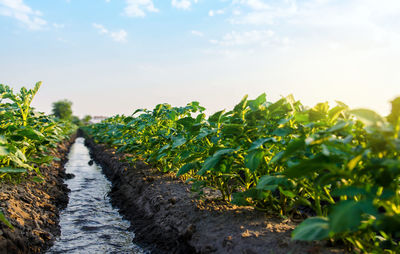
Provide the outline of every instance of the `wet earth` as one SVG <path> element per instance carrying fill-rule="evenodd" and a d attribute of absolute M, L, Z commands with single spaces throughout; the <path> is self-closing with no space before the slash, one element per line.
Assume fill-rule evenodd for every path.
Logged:
<path fill-rule="evenodd" d="M 91 160 L 88 149 L 85 147 L 83 138 L 77 138 L 70 151 L 68 163 L 65 165 L 66 173 L 75 176 L 65 182 L 71 191 L 69 195 L 69 202 L 67 208 L 62 211 L 60 217 L 61 235 L 47 253 L 51 254 L 60 253 L 145 253 L 147 252 L 133 243 L 134 233 L 129 230 L 130 222 L 123 219 L 116 209 L 111 206 L 108 194 L 112 185 L 101 172 L 101 167 Z"/>

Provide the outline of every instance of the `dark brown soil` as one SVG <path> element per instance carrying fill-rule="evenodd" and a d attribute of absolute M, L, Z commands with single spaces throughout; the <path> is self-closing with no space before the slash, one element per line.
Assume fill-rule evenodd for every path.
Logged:
<path fill-rule="evenodd" d="M 325 242 L 313 243 L 306 243 L 291 240 L 290 236 L 297 223 L 277 218 L 249 207 L 238 207 L 222 201 L 217 201 L 213 195 L 209 195 L 200 199 L 188 189 L 191 187 L 171 174 L 162 174 L 139 160 L 134 167 L 123 162 L 124 155 L 116 153 L 114 149 L 109 149 L 86 138 L 86 145 L 90 148 L 92 157 L 102 166 L 105 173 L 114 185 L 110 194 L 113 204 L 117 206 L 125 217 L 131 221 L 137 243 L 153 250 L 153 253 L 242 253 L 246 254 L 261 253 L 344 253 L 341 249 L 327 247 Z"/>
<path fill-rule="evenodd" d="M 52 151 L 51 155 L 60 159 L 60 161 L 54 161 L 48 166 L 39 168 L 45 178 L 44 182 L 38 183 L 27 180 L 23 180 L 18 184 L 4 182 L 0 183 L 0 206 L 9 222 L 14 226 L 14 231 L 0 222 L 0 254 L 7 253 L 41 253 L 51 246 L 55 239 L 60 233 L 59 220 L 59 210 L 65 208 L 68 202 L 68 194 L 69 190 L 63 182 L 64 178 L 68 177 L 65 172 L 64 165 L 67 160 L 67 156 L 71 145 L 75 139 L 75 135 L 70 140 L 65 141 Z"/>

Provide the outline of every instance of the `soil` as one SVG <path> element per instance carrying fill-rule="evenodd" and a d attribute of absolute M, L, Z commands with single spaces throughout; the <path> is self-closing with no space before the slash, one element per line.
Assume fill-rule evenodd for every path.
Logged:
<path fill-rule="evenodd" d="M 76 134 L 69 139 L 63 142 L 51 151 L 51 155 L 60 159 L 59 161 L 53 161 L 47 166 L 41 166 L 40 170 L 46 180 L 40 184 L 23 178 L 19 184 L 7 182 L 0 183 L 0 208 L 9 222 L 15 227 L 12 229 L 0 222 L 0 254 L 7 253 L 42 253 L 52 245 L 56 237 L 60 234 L 59 219 L 59 214 L 60 210 L 66 207 L 68 202 L 68 194 L 69 190 L 62 180 L 72 176 L 65 173 L 64 165 L 67 161 L 67 157 L 70 147 L 75 140 Z"/>
<path fill-rule="evenodd" d="M 136 236 L 135 242 L 155 253 L 241 253 L 245 254 L 264 253 L 344 253 L 344 249 L 329 247 L 324 241 L 309 243 L 291 240 L 291 232 L 298 224 L 288 219 L 284 220 L 260 211 L 255 210 L 251 207 L 238 207 L 217 199 L 215 193 L 210 191 L 208 195 L 201 197 L 190 191 L 190 186 L 172 174 L 163 174 L 143 162 L 138 161 L 132 166 L 123 161 L 126 155 L 118 153 L 114 150 L 86 138 L 86 144 L 91 152 L 92 158 L 103 167 L 103 171 L 112 182 L 112 189 L 110 195 L 113 203 L 131 224 Z"/>

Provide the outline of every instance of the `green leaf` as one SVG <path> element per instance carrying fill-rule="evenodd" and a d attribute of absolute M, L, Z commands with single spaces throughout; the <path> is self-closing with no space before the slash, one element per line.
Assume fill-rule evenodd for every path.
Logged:
<path fill-rule="evenodd" d="M 281 151 L 278 153 L 270 160 L 269 164 L 278 162 L 279 161 L 284 157 L 285 153 L 285 151 Z"/>
<path fill-rule="evenodd" d="M 6 148 L 8 147 L 2 146 L 0 144 L 0 156 L 7 156 L 9 153 L 8 149 Z"/>
<path fill-rule="evenodd" d="M 176 112 L 174 111 L 172 111 L 168 113 L 168 119 L 174 121 L 176 120 Z"/>
<path fill-rule="evenodd" d="M 0 221 L 1 221 L 10 228 L 12 229 L 14 228 L 10 223 L 5 217 L 3 213 L 0 211 Z"/>
<path fill-rule="evenodd" d="M 220 150 L 219 150 L 216 152 L 215 152 L 213 156 L 215 157 L 224 155 L 229 154 L 238 150 L 239 149 L 225 148 Z"/>
<path fill-rule="evenodd" d="M 347 186 L 345 187 L 341 187 L 343 188 L 333 190 L 331 193 L 332 196 L 336 196 L 338 197 L 343 196 L 352 197 L 360 195 L 367 195 L 368 193 L 365 189 L 353 186 Z"/>
<path fill-rule="evenodd" d="M 212 123 L 218 123 L 220 120 L 222 116 L 222 115 L 225 111 L 226 110 L 223 110 L 219 111 L 215 113 L 208 118 L 208 121 Z"/>
<path fill-rule="evenodd" d="M 56 158 L 52 156 L 44 156 L 39 158 L 33 159 L 31 159 L 31 161 L 37 164 L 49 163 L 50 162 L 54 160 Z"/>
<path fill-rule="evenodd" d="M 31 180 L 37 183 L 41 183 L 45 181 L 43 178 L 36 176 L 35 176 L 31 178 Z"/>
<path fill-rule="evenodd" d="M 368 109 L 356 109 L 354 110 L 349 111 L 349 112 L 354 115 L 361 121 L 368 126 L 371 125 L 376 125 L 381 124 L 385 122 L 384 118 L 380 116 L 380 115 L 373 111 Z"/>
<path fill-rule="evenodd" d="M 171 146 L 168 144 L 164 146 L 158 150 L 158 153 L 160 153 L 169 148 Z"/>
<path fill-rule="evenodd" d="M 197 165 L 197 163 L 188 163 L 186 164 L 180 168 L 178 172 L 177 171 L 177 176 L 181 176 L 181 175 L 185 174 L 191 170 L 195 169 Z"/>
<path fill-rule="evenodd" d="M 225 134 L 229 134 L 238 135 L 243 132 L 244 128 L 244 125 L 240 124 L 223 124 L 222 127 L 222 132 Z"/>
<path fill-rule="evenodd" d="M 186 139 L 183 137 L 174 137 L 173 139 L 173 143 L 172 148 L 176 148 L 186 143 Z"/>
<path fill-rule="evenodd" d="M 326 103 L 319 103 L 313 108 L 309 110 L 309 119 L 312 123 L 313 122 L 325 119 L 327 116 L 327 115 L 329 108 L 328 102 L 324 102 Z"/>
<path fill-rule="evenodd" d="M 238 104 L 235 106 L 233 111 L 236 112 L 240 112 L 244 110 L 246 108 L 248 100 L 247 101 L 248 95 L 245 95 L 239 103 L 240 104 Z"/>
<path fill-rule="evenodd" d="M 215 167 L 220 160 L 223 155 L 229 154 L 238 150 L 240 148 L 235 149 L 229 148 L 225 148 L 215 152 L 213 156 L 207 158 L 204 162 L 202 167 L 197 173 L 197 175 L 203 175 L 209 170 Z"/>
<path fill-rule="evenodd" d="M 296 164 L 288 168 L 283 173 L 289 177 L 303 177 L 307 175 L 327 169 L 334 172 L 338 169 L 337 165 L 337 161 L 332 160 L 332 158 L 321 155 L 309 160 L 303 160 Z"/>
<path fill-rule="evenodd" d="M 321 217 L 312 217 L 310 218 L 309 218 L 304 221 L 293 230 L 292 235 L 292 239 L 295 240 L 310 241 L 317 240 L 321 240 L 325 239 L 329 237 L 330 230 L 329 229 L 329 221 L 327 218 Z"/>
<path fill-rule="evenodd" d="M 396 128 L 400 128 L 400 97 L 397 97 L 391 102 L 392 106 L 391 112 L 389 116 L 387 118 L 390 123 Z"/>
<path fill-rule="evenodd" d="M 359 155 L 355 157 L 348 162 L 347 166 L 349 170 L 353 170 L 357 165 L 362 158 L 362 155 Z"/>
<path fill-rule="evenodd" d="M 244 206 L 251 205 L 251 204 L 248 199 L 259 200 L 263 200 L 265 197 L 265 193 L 254 188 L 251 188 L 243 192 L 236 192 L 232 194 L 232 199 L 231 203 L 240 206 Z"/>
<path fill-rule="evenodd" d="M 299 150 L 304 149 L 305 145 L 305 143 L 304 139 L 297 139 L 292 141 L 288 144 L 287 148 L 282 155 L 283 156 L 279 159 L 283 159 L 286 158 L 290 156 Z"/>
<path fill-rule="evenodd" d="M 339 204 L 335 205 L 332 211 L 329 215 L 330 223 L 330 229 L 335 233 L 340 233 L 350 231 L 356 231 L 361 224 L 362 219 L 362 215 L 366 213 L 367 214 L 376 215 L 377 213 L 376 208 L 373 206 L 372 201 L 369 200 L 357 202 L 353 200 L 347 200 L 345 201 L 341 201 Z"/>
<path fill-rule="evenodd" d="M 337 106 L 335 107 L 330 110 L 329 110 L 328 114 L 331 121 L 332 122 L 336 120 L 340 115 L 343 112 L 347 109 L 347 105 L 346 107 L 341 106 Z"/>
<path fill-rule="evenodd" d="M 42 140 L 44 137 L 44 135 L 40 132 L 30 128 L 25 129 L 21 130 L 17 133 L 28 138 L 32 140 Z"/>
<path fill-rule="evenodd" d="M 308 123 L 309 121 L 309 114 L 306 112 L 296 112 L 294 116 L 296 121 L 296 122 L 303 123 Z"/>
<path fill-rule="evenodd" d="M 286 128 L 287 127 L 283 128 L 279 128 L 275 129 L 272 133 L 272 135 L 283 137 L 288 135 L 288 134 L 292 133 L 292 129 L 290 128 Z"/>
<path fill-rule="evenodd" d="M 197 172 L 197 175 L 203 175 L 209 170 L 215 167 L 219 161 L 220 160 L 220 156 L 212 156 L 208 158 L 204 161 L 202 168 Z"/>
<path fill-rule="evenodd" d="M 281 193 L 285 196 L 291 198 L 295 198 L 296 196 L 296 194 L 292 191 L 288 190 L 284 190 L 280 185 L 279 188 L 280 193 Z"/>
<path fill-rule="evenodd" d="M 326 132 L 337 132 L 335 131 L 341 130 L 347 126 L 348 124 L 347 122 L 343 121 L 339 121 L 338 123 L 331 127 L 326 130 Z"/>
<path fill-rule="evenodd" d="M 262 147 L 264 144 L 265 143 L 270 141 L 275 142 L 276 142 L 278 141 L 274 138 L 276 137 L 270 137 L 266 138 L 262 138 L 257 140 L 252 143 L 249 149 L 249 151 L 255 150 Z"/>
<path fill-rule="evenodd" d="M 0 169 L 0 173 L 23 173 L 27 172 L 27 170 L 22 168 L 13 168 L 7 167 L 3 167 L 1 168 Z"/>
<path fill-rule="evenodd" d="M 262 150 L 254 150 L 247 155 L 246 154 L 245 161 L 245 166 L 250 169 L 251 172 L 255 172 L 258 168 L 262 162 L 264 158 L 264 151 Z"/>
<path fill-rule="evenodd" d="M 279 185 L 286 186 L 290 186 L 290 183 L 286 177 L 282 175 L 275 176 L 269 175 L 265 175 L 259 178 L 256 188 L 256 189 L 260 190 L 269 191 L 274 191 L 278 186 Z"/>
<path fill-rule="evenodd" d="M 266 94 L 264 93 L 262 94 L 255 99 L 254 100 L 250 100 L 248 101 L 249 105 L 252 110 L 256 110 L 259 109 L 259 108 L 262 104 L 266 102 Z"/>
<path fill-rule="evenodd" d="M 161 153 L 157 155 L 156 160 L 159 160 L 168 155 L 166 154 L 168 153 Z"/>

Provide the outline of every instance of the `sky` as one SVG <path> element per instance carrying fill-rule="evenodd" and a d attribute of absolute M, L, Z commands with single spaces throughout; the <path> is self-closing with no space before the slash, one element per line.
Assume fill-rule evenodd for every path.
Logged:
<path fill-rule="evenodd" d="M 21 86 L 32 87 L 38 81 L 44 82 L 32 105 L 39 110 L 50 113 L 53 102 L 63 99 L 72 100 L 74 114 L 80 116 L 88 115 L 109 116 L 116 114 L 131 114 L 137 108 L 151 108 L 160 103 L 168 103 L 174 106 L 183 106 L 192 101 L 198 101 L 212 113 L 218 110 L 232 108 L 246 94 L 253 98 L 265 92 L 269 101 L 275 101 L 290 94 L 307 106 L 313 106 L 319 102 L 329 101 L 333 107 L 338 99 L 353 108 L 370 108 L 384 115 L 389 113 L 391 100 L 400 95 L 400 0 L 0 0 L 0 83 L 19 89 Z"/>

